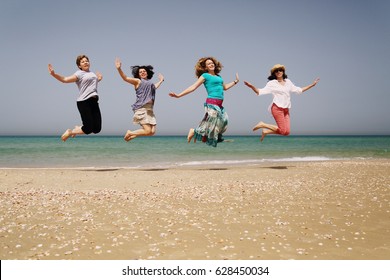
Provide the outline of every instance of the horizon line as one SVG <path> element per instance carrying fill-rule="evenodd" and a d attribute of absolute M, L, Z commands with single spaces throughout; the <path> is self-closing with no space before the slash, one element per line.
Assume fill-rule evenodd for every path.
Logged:
<path fill-rule="evenodd" d="M 356 133 L 346 134 L 329 133 L 321 134 L 308 134 L 305 133 L 301 134 L 291 134 L 286 137 L 291 136 L 293 137 L 298 136 L 390 136 L 390 134 L 354 134 Z M 0 134 L 0 137 L 60 137 L 59 134 Z M 105 137 L 123 137 L 123 135 L 121 134 L 101 134 L 97 135 L 91 134 L 93 135 L 79 135 L 82 136 Z M 259 137 L 259 135 L 245 134 L 226 134 L 223 136 L 230 137 Z M 186 135 L 184 134 L 162 134 L 160 135 L 155 135 L 151 137 L 186 137 Z M 269 136 L 274 137 L 278 137 L 281 135 L 267 135 Z"/>

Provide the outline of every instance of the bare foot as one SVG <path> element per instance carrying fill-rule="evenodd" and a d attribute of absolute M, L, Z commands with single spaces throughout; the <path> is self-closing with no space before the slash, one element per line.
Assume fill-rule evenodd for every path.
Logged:
<path fill-rule="evenodd" d="M 194 136 L 194 130 L 192 127 L 189 131 L 187 138 L 188 143 L 190 143 L 192 139 Z"/>
<path fill-rule="evenodd" d="M 137 137 L 135 136 L 137 135 L 132 134 L 132 131 L 128 130 L 125 135 L 124 138 L 124 140 L 128 142 Z"/>
<path fill-rule="evenodd" d="M 253 131 L 255 131 L 261 128 L 264 128 L 264 124 L 261 120 L 254 128 L 253 126 Z"/>
<path fill-rule="evenodd" d="M 263 141 L 265 137 L 265 136 L 271 131 L 267 129 L 263 129 L 261 138 L 260 139 L 261 142 L 263 142 Z"/>
<path fill-rule="evenodd" d="M 71 129 L 67 129 L 63 134 L 61 137 L 62 141 L 64 142 L 70 137 L 74 137 L 73 133 L 72 135 L 72 131 Z"/>

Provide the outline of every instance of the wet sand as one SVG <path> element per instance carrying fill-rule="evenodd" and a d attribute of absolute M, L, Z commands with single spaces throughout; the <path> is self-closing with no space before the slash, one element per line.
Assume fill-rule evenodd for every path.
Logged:
<path fill-rule="evenodd" d="M 239 260 L 246 259 L 285 260 L 289 259 L 318 260 L 390 259 L 390 160 L 354 161 L 298 162 L 275 163 L 245 166 L 220 166 L 162 169 L 0 169 L 0 260 L 21 259 L 133 260 L 137 259 L 194 260 Z"/>

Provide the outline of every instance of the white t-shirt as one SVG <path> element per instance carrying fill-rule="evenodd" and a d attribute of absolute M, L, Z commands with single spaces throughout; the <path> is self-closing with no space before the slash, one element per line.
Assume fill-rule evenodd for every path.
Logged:
<path fill-rule="evenodd" d="M 300 87 L 295 86 L 289 79 L 285 79 L 285 83 L 284 85 L 280 84 L 276 79 L 268 82 L 264 88 L 259 89 L 260 93 L 259 95 L 272 94 L 273 96 L 273 101 L 270 107 L 271 109 L 272 104 L 275 103 L 278 107 L 283 108 L 291 108 L 291 93 L 300 94 L 302 94 L 302 88 Z"/>
<path fill-rule="evenodd" d="M 78 87 L 79 91 L 79 96 L 76 101 L 83 101 L 93 96 L 97 96 L 97 89 L 98 79 L 95 73 L 79 70 L 77 71 L 76 71 L 74 75 L 76 75 L 77 79 L 76 83 Z"/>

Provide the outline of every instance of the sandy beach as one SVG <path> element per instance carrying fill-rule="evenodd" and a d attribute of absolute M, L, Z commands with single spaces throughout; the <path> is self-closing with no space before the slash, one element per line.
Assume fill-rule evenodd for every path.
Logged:
<path fill-rule="evenodd" d="M 201 259 L 236 260 L 248 259 L 281 260 L 293 259 L 316 260 L 390 259 L 390 160 L 355 160 L 350 161 L 300 162 L 275 163 L 246 166 L 208 166 L 186 168 L 154 169 L 0 169 L 0 259 L 102 259 L 109 260 L 162 259 L 197 260 Z"/>

